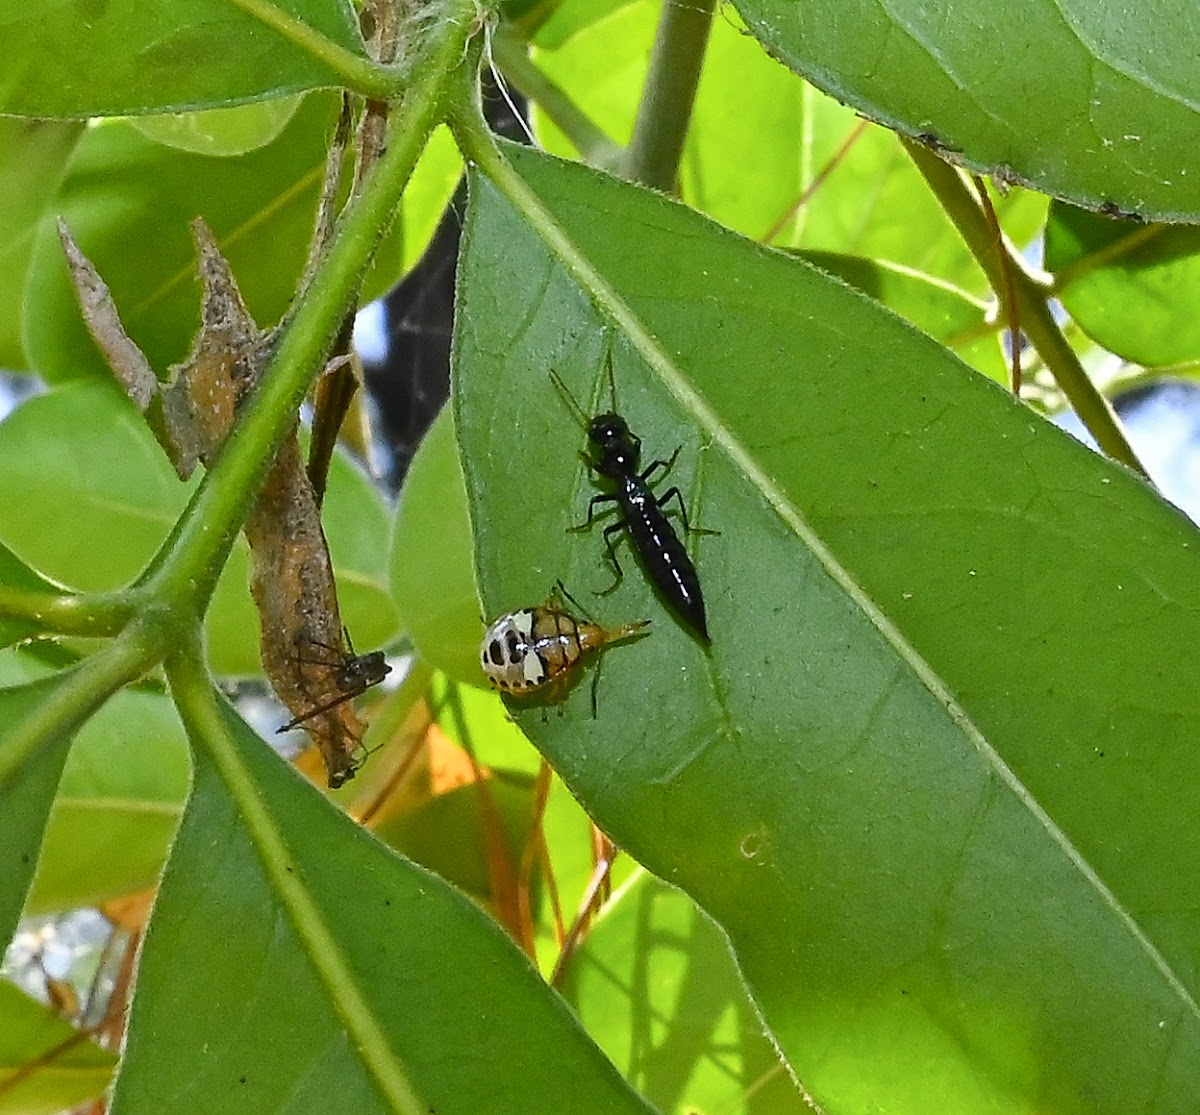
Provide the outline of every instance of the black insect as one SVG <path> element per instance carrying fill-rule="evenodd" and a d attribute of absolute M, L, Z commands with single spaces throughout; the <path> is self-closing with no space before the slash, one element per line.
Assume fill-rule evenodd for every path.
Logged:
<path fill-rule="evenodd" d="M 298 658 L 297 662 L 327 667 L 332 671 L 332 683 L 338 692 L 336 697 L 319 705 L 296 717 L 277 729 L 277 734 L 287 731 L 359 695 L 369 688 L 381 682 L 392 671 L 383 651 L 376 651 L 363 655 L 356 655 L 348 631 L 344 630 L 345 648 L 333 647 L 315 640 L 307 640 L 311 645 L 328 653 L 328 658 Z"/>
<path fill-rule="evenodd" d="M 606 360 L 615 409 L 588 419 L 559 376 L 551 370 L 551 378 L 588 436 L 590 453 L 580 453 L 586 464 L 612 485 L 612 491 L 595 494 L 589 502 L 587 521 L 570 529 L 579 531 L 592 528 L 598 504 L 614 503 L 621 519 L 603 528 L 606 547 L 617 577 L 601 596 L 614 591 L 624 577 L 611 537 L 624 527 L 651 580 L 678 615 L 705 643 L 709 643 L 704 603 L 695 567 L 663 508 L 668 501 L 676 499 L 685 531 L 691 532 L 681 492 L 674 486 L 659 497 L 651 488 L 656 472 L 669 473 L 680 451 L 678 447 L 668 460 L 657 459 L 639 473 L 641 442 L 615 408 L 615 388 L 610 354 Z"/>

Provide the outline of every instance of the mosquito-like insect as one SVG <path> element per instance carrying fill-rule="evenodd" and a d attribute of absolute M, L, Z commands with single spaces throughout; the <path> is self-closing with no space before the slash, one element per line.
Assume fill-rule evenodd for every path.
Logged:
<path fill-rule="evenodd" d="M 344 629 L 345 647 L 333 647 L 315 640 L 306 640 L 313 646 L 329 652 L 330 658 L 297 658 L 300 663 L 326 667 L 332 671 L 332 685 L 337 691 L 337 696 L 292 719 L 277 730 L 277 734 L 287 731 L 359 695 L 369 688 L 381 682 L 392 671 L 383 651 L 375 651 L 361 656 L 355 653 L 348 631 Z"/>
<path fill-rule="evenodd" d="M 600 595 L 614 591 L 624 576 L 611 537 L 624 527 L 651 581 L 679 616 L 706 644 L 710 641 L 706 621 L 705 607 L 695 567 L 663 508 L 667 502 L 676 499 L 685 532 L 692 532 L 680 489 L 675 485 L 659 497 L 651 487 L 656 472 L 669 473 L 681 451 L 678 447 L 668 460 L 657 459 L 639 473 L 641 442 L 615 408 L 615 385 L 610 352 L 606 360 L 614 409 L 589 419 L 557 373 L 552 370 L 549 375 L 580 425 L 588 434 L 590 453 L 580 453 L 587 466 L 611 484 L 612 490 L 594 495 L 589 502 L 587 521 L 570 529 L 578 531 L 591 528 L 595 520 L 597 504 L 615 503 L 620 518 L 603 529 L 608 554 L 616 573 L 615 582 Z M 696 529 L 693 533 L 715 533 Z"/>
<path fill-rule="evenodd" d="M 546 688 L 553 698 L 568 685 L 573 672 L 583 655 L 613 642 L 637 635 L 647 627 L 650 621 L 644 620 L 608 628 L 586 619 L 581 621 L 565 610 L 564 598 L 583 611 L 559 580 L 545 604 L 506 613 L 489 624 L 481 643 L 480 660 L 485 674 L 497 689 L 514 696 L 523 696 Z M 593 678 L 592 709 L 595 717 L 597 671 Z"/>

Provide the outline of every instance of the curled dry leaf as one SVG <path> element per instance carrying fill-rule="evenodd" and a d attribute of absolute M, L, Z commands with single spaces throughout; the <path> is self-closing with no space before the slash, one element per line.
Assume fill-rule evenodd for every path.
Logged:
<path fill-rule="evenodd" d="M 244 526 L 252 557 L 252 593 L 260 615 L 262 665 L 276 693 L 320 749 L 330 787 L 338 787 L 354 775 L 364 726 L 348 702 L 336 703 L 347 695 L 342 681 L 349 656 L 344 647 L 333 572 L 313 490 L 304 468 L 295 429 L 285 438 Z M 181 478 L 188 478 L 198 462 L 210 465 L 234 422 L 239 407 L 257 381 L 273 347 L 273 332 L 260 330 L 247 309 L 231 271 L 205 222 L 193 223 L 202 289 L 201 326 L 188 359 L 172 368 L 169 382 L 160 383 L 140 349 L 125 332 L 108 288 L 60 221 L 59 232 L 86 324 L 122 386 L 143 413 Z"/>

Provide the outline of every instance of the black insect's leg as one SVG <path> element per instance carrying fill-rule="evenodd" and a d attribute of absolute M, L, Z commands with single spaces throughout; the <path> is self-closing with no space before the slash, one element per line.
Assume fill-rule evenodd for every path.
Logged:
<path fill-rule="evenodd" d="M 585 522 L 568 528 L 570 532 L 579 532 L 591 528 L 596 518 L 595 511 L 595 506 L 599 503 L 614 502 L 618 499 L 615 494 L 599 493 L 590 499 L 588 507 L 588 515 Z"/>
<path fill-rule="evenodd" d="M 676 500 L 683 524 L 685 533 L 694 534 L 719 535 L 721 531 L 697 527 L 691 527 L 688 520 L 686 509 L 679 487 L 673 487 L 656 500 L 661 510 L 672 497 Z"/>
<path fill-rule="evenodd" d="M 656 470 L 663 469 L 665 474 L 670 472 L 674 465 L 682 447 L 680 445 L 674 452 L 669 459 L 665 460 L 660 459 L 653 462 L 640 474 L 640 479 L 644 482 L 648 484 L 652 483 L 652 477 Z"/>
<path fill-rule="evenodd" d="M 595 595 L 607 595 L 615 591 L 623 579 L 623 573 L 616 555 L 611 535 L 622 530 L 624 526 L 624 522 L 617 522 L 610 525 L 604 529 L 604 537 L 609 557 L 614 567 L 616 574 L 615 580 L 607 589 L 600 591 Z"/>

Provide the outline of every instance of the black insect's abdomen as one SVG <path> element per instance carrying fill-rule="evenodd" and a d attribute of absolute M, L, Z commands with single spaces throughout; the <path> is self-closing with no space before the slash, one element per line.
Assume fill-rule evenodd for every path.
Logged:
<path fill-rule="evenodd" d="M 711 642 L 707 630 L 705 609 L 697 573 L 683 543 L 647 485 L 637 477 L 620 481 L 616 493 L 631 541 L 649 577 L 675 611 L 706 643 Z"/>

